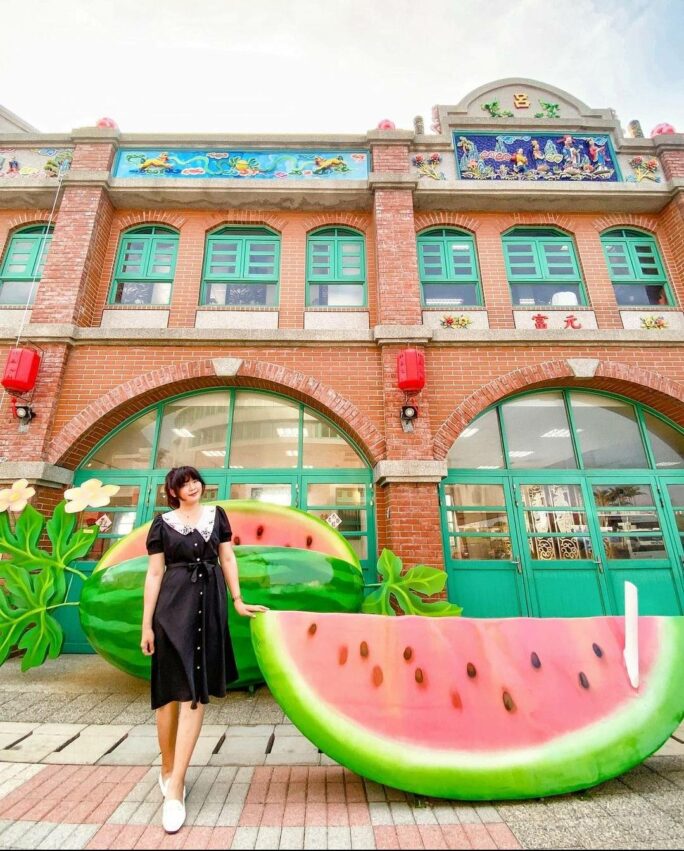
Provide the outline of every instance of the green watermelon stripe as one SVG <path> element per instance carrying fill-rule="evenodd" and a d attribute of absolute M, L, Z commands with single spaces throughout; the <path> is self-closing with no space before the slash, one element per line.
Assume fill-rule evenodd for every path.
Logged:
<path fill-rule="evenodd" d="M 253 642 L 257 659 L 272 693 L 293 723 L 328 756 L 355 772 L 389 786 L 424 795 L 478 800 L 517 799 L 567 793 L 592 786 L 633 768 L 661 746 L 684 718 L 684 618 L 660 618 L 659 654 L 649 674 L 648 687 L 640 693 L 639 701 L 628 702 L 603 719 L 537 746 L 495 752 L 442 750 L 388 738 L 365 727 L 320 698 L 295 659 L 286 655 L 277 611 L 258 615 L 251 623 Z"/>

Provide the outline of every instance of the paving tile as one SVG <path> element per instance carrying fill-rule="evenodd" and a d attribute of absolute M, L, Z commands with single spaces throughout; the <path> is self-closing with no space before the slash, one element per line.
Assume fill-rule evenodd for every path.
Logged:
<path fill-rule="evenodd" d="M 223 806 L 216 820 L 215 827 L 233 827 L 237 826 L 242 812 L 243 806 L 240 802 L 240 804 L 225 803 Z"/>
<path fill-rule="evenodd" d="M 254 846 L 255 849 L 273 849 L 278 848 L 280 839 L 281 831 L 281 827 L 267 826 L 263 825 L 259 827 Z"/>
<path fill-rule="evenodd" d="M 502 849 L 517 849 L 522 847 L 515 836 L 507 825 L 503 823 L 497 823 L 487 822 L 486 827 L 489 834 L 494 841 L 497 848 Z"/>
<path fill-rule="evenodd" d="M 58 748 L 63 746 L 83 729 L 85 725 L 67 725 L 46 724 L 37 726 L 30 736 L 12 747 L 2 751 L 2 760 L 12 762 L 28 762 L 35 763 L 41 761 Z"/>
<path fill-rule="evenodd" d="M 431 807 L 426 806 L 412 807 L 412 814 L 415 824 L 427 826 L 434 826 L 438 824 L 437 818 L 433 812 Z"/>
<path fill-rule="evenodd" d="M 405 849 L 421 849 L 425 847 L 420 833 L 416 825 L 404 825 L 396 825 L 396 833 L 400 848 Z"/>
<path fill-rule="evenodd" d="M 32 822 L 21 838 L 21 845 L 25 848 L 35 848 L 58 826 L 51 822 Z"/>
<path fill-rule="evenodd" d="M 283 812 L 283 816 L 282 825 L 290 827 L 297 827 L 297 828 L 305 826 L 305 817 L 306 805 L 303 803 L 291 803 L 287 802 Z"/>
<path fill-rule="evenodd" d="M 241 827 L 236 828 L 230 849 L 254 849 L 258 832 L 258 827 Z"/>
<path fill-rule="evenodd" d="M 295 849 L 303 849 L 304 845 L 304 827 L 300 826 L 284 826 L 281 831 L 279 845 L 278 847 L 284 851 L 295 851 Z"/>
<path fill-rule="evenodd" d="M 85 847 L 88 849 L 107 849 L 112 847 L 112 843 L 122 829 L 122 825 L 108 824 L 99 828 Z"/>
<path fill-rule="evenodd" d="M 453 849 L 470 849 L 472 846 L 463 826 L 455 824 L 445 824 L 440 826 L 448 848 Z"/>
<path fill-rule="evenodd" d="M 39 725 L 36 723 L 5 722 L 0 722 L 0 750 L 4 750 L 12 745 L 20 739 L 26 736 Z"/>
<path fill-rule="evenodd" d="M 42 761 L 46 763 L 61 764 L 95 764 L 111 748 L 129 732 L 131 726 L 123 725 L 89 725 L 83 729 L 75 740 L 58 752 L 46 755 Z"/>
<path fill-rule="evenodd" d="M 304 830 L 304 849 L 328 849 L 328 835 L 326 827 L 316 826 L 307 826 Z"/>
<path fill-rule="evenodd" d="M 653 756 L 677 756 L 684 755 L 684 741 L 679 741 L 673 738 L 669 738 L 665 743 Z M 683 735 L 682 739 L 684 739 Z"/>
<path fill-rule="evenodd" d="M 478 824 L 466 823 L 461 825 L 467 837 L 473 848 L 484 849 L 496 848 L 496 843 L 483 824 Z"/>
<path fill-rule="evenodd" d="M 352 826 L 350 829 L 351 845 L 352 849 L 375 849 L 375 836 L 373 830 L 370 826 Z"/>
<path fill-rule="evenodd" d="M 328 848 L 333 849 L 351 849 L 351 832 L 349 827 L 339 826 L 328 826 Z"/>
<path fill-rule="evenodd" d="M 44 766 L 37 764 L 13 763 L 6 763 L 7 770 L 0 775 L 0 799 L 8 795 L 16 789 L 23 786 L 29 781 L 46 770 Z"/>
<path fill-rule="evenodd" d="M 379 802 L 369 802 L 368 807 L 371 823 L 374 827 L 379 826 L 393 825 L 392 811 L 387 803 Z"/>
<path fill-rule="evenodd" d="M 201 826 L 191 826 L 182 832 L 184 833 L 182 848 L 194 849 L 197 851 L 201 851 L 207 847 L 212 837 L 213 830 L 209 827 Z"/>
<path fill-rule="evenodd" d="M 420 837 L 425 848 L 434 849 L 447 849 L 448 847 L 441 829 L 438 825 L 417 824 Z"/>
<path fill-rule="evenodd" d="M 375 847 L 378 849 L 392 849 L 400 847 L 398 837 L 394 826 L 376 826 L 373 828 L 375 839 Z"/>
<path fill-rule="evenodd" d="M 216 827 L 211 831 L 211 836 L 207 845 L 207 849 L 221 849 L 221 851 L 233 847 L 232 844 L 235 832 L 235 827 Z"/>
<path fill-rule="evenodd" d="M 308 802 L 306 806 L 305 817 L 305 827 L 325 827 L 327 824 L 327 804 L 323 802 Z"/>

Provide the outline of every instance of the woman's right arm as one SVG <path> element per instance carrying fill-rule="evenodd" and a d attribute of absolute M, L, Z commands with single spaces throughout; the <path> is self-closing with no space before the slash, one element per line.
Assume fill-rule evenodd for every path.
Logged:
<path fill-rule="evenodd" d="M 144 606 L 142 626 L 141 647 L 143 654 L 147 656 L 154 654 L 154 634 L 152 624 L 153 615 L 155 610 L 164 573 L 164 553 L 158 553 L 149 556 L 149 562 L 144 589 Z"/>

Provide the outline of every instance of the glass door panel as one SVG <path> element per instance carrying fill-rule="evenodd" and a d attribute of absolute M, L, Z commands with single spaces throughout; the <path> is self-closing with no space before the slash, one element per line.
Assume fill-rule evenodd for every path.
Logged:
<path fill-rule="evenodd" d="M 672 580 L 676 593 L 678 608 L 677 614 L 684 614 L 684 481 L 681 476 L 677 477 L 659 478 L 660 490 L 664 507 L 663 517 L 666 535 L 670 543 Z"/>
<path fill-rule="evenodd" d="M 592 479 L 591 487 L 607 578 L 614 602 L 614 613 L 621 614 L 624 610 L 624 581 L 634 582 L 639 591 L 639 614 L 677 615 L 682 613 L 681 593 L 675 572 L 679 568 L 676 549 L 668 534 L 656 478 L 631 477 Z"/>
<path fill-rule="evenodd" d="M 521 538 L 523 542 L 523 564 L 531 589 L 532 615 L 546 617 L 603 615 L 609 613 L 610 609 L 600 563 L 596 560 L 596 548 L 587 517 L 585 495 L 581 482 L 576 478 L 558 481 L 519 480 L 515 483 Z"/>
<path fill-rule="evenodd" d="M 450 481 L 441 485 L 442 523 L 446 546 L 449 600 L 463 607 L 463 615 L 470 617 L 509 617 L 528 615 L 528 602 L 516 539 L 509 526 L 510 493 L 506 483 L 484 480 L 479 477 L 477 481 Z"/>
<path fill-rule="evenodd" d="M 132 484 L 108 478 L 102 483 L 118 485 L 120 490 L 111 497 L 109 505 L 101 509 L 89 508 L 79 514 L 79 526 L 82 528 L 94 525 L 99 527 L 98 537 L 87 557 L 88 562 L 98 562 L 111 546 L 134 529 L 138 523 L 138 518 L 142 512 L 141 497 L 145 493 L 144 482 Z"/>
<path fill-rule="evenodd" d="M 293 501 L 293 484 L 289 482 L 233 482 L 230 487 L 230 500 L 256 500 L 289 507 L 295 505 Z"/>

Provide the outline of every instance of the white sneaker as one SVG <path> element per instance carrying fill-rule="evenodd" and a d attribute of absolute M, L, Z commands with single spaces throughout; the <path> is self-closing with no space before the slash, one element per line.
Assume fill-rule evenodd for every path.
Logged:
<path fill-rule="evenodd" d="M 178 832 L 183 825 L 186 819 L 185 798 L 185 789 L 182 801 L 175 799 L 164 799 L 162 815 L 162 824 L 165 831 L 170 834 Z"/>

